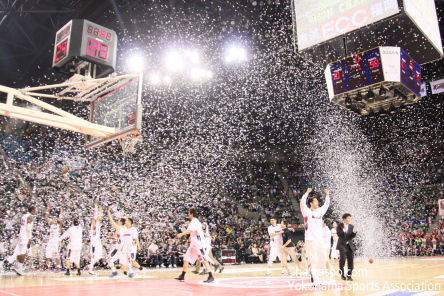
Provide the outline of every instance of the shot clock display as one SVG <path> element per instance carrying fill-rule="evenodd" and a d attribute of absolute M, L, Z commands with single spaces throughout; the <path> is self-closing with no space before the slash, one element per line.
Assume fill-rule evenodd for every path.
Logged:
<path fill-rule="evenodd" d="M 98 25 L 86 20 L 72 20 L 56 33 L 56 40 L 54 49 L 53 66 L 54 67 L 64 73 L 71 74 L 75 72 L 75 66 L 84 61 L 86 61 L 94 65 L 100 66 L 100 68 L 108 74 L 114 72 L 116 65 L 117 36 L 115 31 Z"/>

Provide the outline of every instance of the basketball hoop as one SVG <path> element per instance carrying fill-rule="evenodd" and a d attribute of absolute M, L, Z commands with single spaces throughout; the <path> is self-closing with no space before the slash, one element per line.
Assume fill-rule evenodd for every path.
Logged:
<path fill-rule="evenodd" d="M 136 153 L 135 152 L 135 145 L 139 142 L 142 137 L 141 133 L 136 131 L 130 134 L 123 136 L 122 135 L 119 139 L 122 149 L 124 155 L 128 155 Z"/>

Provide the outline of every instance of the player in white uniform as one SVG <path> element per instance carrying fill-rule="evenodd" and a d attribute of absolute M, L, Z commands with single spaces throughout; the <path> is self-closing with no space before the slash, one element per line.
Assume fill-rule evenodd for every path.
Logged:
<path fill-rule="evenodd" d="M 59 243 L 60 231 L 62 226 L 64 222 L 63 215 L 63 208 L 61 211 L 59 219 L 55 218 L 51 220 L 48 216 L 48 213 L 51 209 L 51 207 L 48 207 L 48 211 L 45 215 L 45 219 L 50 226 L 48 242 L 46 248 L 45 254 L 48 271 L 50 269 L 51 259 L 55 259 L 56 263 L 56 272 L 60 270 L 61 266 L 60 265 L 60 258 Z"/>
<path fill-rule="evenodd" d="M 206 250 L 205 255 L 205 259 L 214 266 L 215 270 L 213 271 L 216 272 L 220 267 L 220 265 L 218 261 L 214 259 L 213 255 L 212 254 L 212 245 L 211 247 L 212 242 L 212 238 L 210 234 L 209 227 L 207 223 L 203 222 L 202 225 L 203 232 L 205 237 L 204 241 Z M 196 266 L 196 270 L 192 273 L 203 275 L 203 274 L 207 274 L 208 272 L 204 267 L 203 271 L 199 273 L 200 265 L 201 267 L 201 262 L 197 260 Z M 224 270 L 223 266 L 220 270 L 220 273 Z"/>
<path fill-rule="evenodd" d="M 205 257 L 205 242 L 204 244 L 205 237 L 202 229 L 202 225 L 197 218 L 197 210 L 194 208 L 190 208 L 188 216 L 191 221 L 186 231 L 177 235 L 177 238 L 180 238 L 186 235 L 190 234 L 191 238 L 191 243 L 189 248 L 184 256 L 183 271 L 179 277 L 174 279 L 181 281 L 181 282 L 185 280 L 185 275 L 187 271 L 189 263 L 194 264 L 198 260 L 202 262 L 209 273 L 209 275 L 205 283 L 211 283 L 215 281 L 210 270 L 209 264 Z"/>
<path fill-rule="evenodd" d="M 284 231 L 282 229 L 281 224 L 277 225 L 276 222 L 277 222 L 275 218 L 271 218 L 270 221 L 271 225 L 268 228 L 268 232 L 270 236 L 270 246 L 269 253 L 270 255 L 268 259 L 268 269 L 266 275 L 270 275 L 271 273 L 271 269 L 274 259 L 275 261 L 277 256 L 281 262 L 287 258 L 283 258 L 282 254 L 282 250 L 281 248 L 283 244 L 283 240 L 282 235 Z"/>
<path fill-rule="evenodd" d="M 323 236 L 326 252 L 326 267 L 329 271 L 330 275 L 333 267 L 330 261 L 331 245 L 331 241 L 332 237 L 331 232 L 328 226 L 326 221 L 324 221 L 323 224 Z"/>
<path fill-rule="evenodd" d="M 19 234 L 18 243 L 16 247 L 17 259 L 17 266 L 13 269 L 17 275 L 24 275 L 23 270 L 23 265 L 26 255 L 27 251 L 30 247 L 32 238 L 33 218 L 32 215 L 35 215 L 36 209 L 33 205 L 28 209 L 28 213 L 23 215 L 20 221 L 20 230 Z"/>
<path fill-rule="evenodd" d="M 81 276 L 80 265 L 80 258 L 83 240 L 82 239 L 82 234 L 83 230 L 81 226 L 79 226 L 79 220 L 73 220 L 73 225 L 59 238 L 59 242 L 67 238 L 71 239 L 70 240 L 67 250 L 68 250 L 66 261 L 66 266 L 67 270 L 65 275 L 70 275 L 70 271 L 71 263 L 74 263 L 77 269 L 77 274 Z"/>
<path fill-rule="evenodd" d="M 128 269 L 128 277 L 133 279 L 134 275 L 132 269 L 133 265 L 142 270 L 144 269 L 136 262 L 136 257 L 137 251 L 141 250 L 140 244 L 138 238 L 138 234 L 137 229 L 133 225 L 133 221 L 131 218 L 127 218 L 125 224 L 126 228 L 123 229 L 122 234 L 122 240 L 123 238 L 122 246 L 120 250 L 121 252 L 121 256 L 120 261 L 122 265 L 126 265 Z"/>
<path fill-rule="evenodd" d="M 123 244 L 123 232 L 126 227 L 124 225 L 126 221 L 126 219 L 122 218 L 119 219 L 118 223 L 115 223 L 112 217 L 110 212 L 111 210 L 111 205 L 108 209 L 108 217 L 112 225 L 115 229 L 116 231 L 115 244 L 115 248 L 110 251 L 107 259 L 108 265 L 112 269 L 112 273 L 109 277 L 113 277 L 118 275 L 113 263 L 121 258 L 121 251 Z M 125 275 L 126 273 L 126 266 L 122 265 Z"/>
<path fill-rule="evenodd" d="M 322 270 L 325 266 L 327 258 L 326 257 L 325 245 L 323 237 L 323 224 L 322 220 L 324 215 L 328 209 L 330 203 L 329 190 L 327 189 L 323 189 L 326 195 L 326 199 L 323 206 L 319 208 L 319 202 L 317 198 L 313 197 L 308 200 L 310 208 L 307 205 L 307 198 L 312 189 L 308 188 L 306 192 L 303 196 L 300 203 L 301 211 L 306 221 L 305 242 L 305 246 L 308 259 L 309 270 L 311 270 L 312 281 L 314 285 L 318 285 L 319 275 Z"/>
<path fill-rule="evenodd" d="M 98 207 L 98 199 L 96 199 L 95 204 L 94 213 L 94 217 L 91 225 L 90 234 L 91 260 L 87 272 L 92 275 L 96 275 L 93 270 L 95 263 L 99 261 L 103 256 L 103 248 L 101 240 L 101 230 L 102 222 L 101 224 L 102 219 L 101 212 Z"/>

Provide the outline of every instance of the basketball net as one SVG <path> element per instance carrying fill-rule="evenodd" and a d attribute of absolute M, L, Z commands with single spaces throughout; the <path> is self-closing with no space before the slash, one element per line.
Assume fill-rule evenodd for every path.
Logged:
<path fill-rule="evenodd" d="M 140 140 L 142 138 L 142 134 L 139 132 L 135 132 L 124 136 L 121 136 L 119 139 L 122 149 L 124 155 L 128 155 L 136 153 L 135 152 L 135 146 Z"/>

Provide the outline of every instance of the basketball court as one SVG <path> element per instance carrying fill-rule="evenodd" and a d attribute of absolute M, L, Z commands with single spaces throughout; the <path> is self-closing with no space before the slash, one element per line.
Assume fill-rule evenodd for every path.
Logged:
<path fill-rule="evenodd" d="M 423 14 L 416 12 L 413 1 L 404 0 L 404 7 L 398 7 L 398 1 L 361 1 L 366 7 L 353 7 L 349 12 L 338 11 L 336 16 L 325 24 L 303 20 L 313 15 L 319 16 L 323 5 L 314 5 L 315 1 L 292 1 L 294 13 L 295 44 L 298 48 L 298 55 L 311 60 L 312 64 L 319 68 L 318 61 L 322 61 L 330 101 L 360 116 L 385 116 L 407 108 L 421 100 L 421 65 L 444 57 L 439 31 L 427 29 L 438 27 L 434 4 L 425 6 Z M 119 271 L 119 276 L 110 279 L 110 270 L 98 270 L 97 275 L 91 276 L 84 270 L 81 276 L 39 271 L 29 272 L 24 276 L 18 276 L 13 273 L 0 273 L 0 295 L 71 296 L 90 296 L 105 295 L 109 296 L 166 295 L 180 296 L 205 295 L 218 296 L 237 295 L 301 295 L 444 295 L 444 257 L 414 257 L 406 258 L 377 259 L 372 265 L 365 259 L 356 260 L 353 282 L 343 282 L 339 276 L 323 277 L 319 286 L 313 287 L 309 277 L 282 276 L 280 264 L 274 264 L 272 274 L 266 277 L 267 264 L 254 264 L 226 266 L 224 272 L 214 274 L 215 282 L 208 284 L 203 282 L 207 277 L 192 274 L 193 267 L 189 268 L 185 282 L 173 280 L 181 273 L 181 268 L 151 268 L 135 274 L 135 278 L 128 278 Z M 136 154 L 136 144 L 141 141 L 144 134 L 142 128 L 142 115 L 150 116 L 142 111 L 142 100 L 149 100 L 148 90 L 143 92 L 144 74 L 132 68 L 127 74 L 117 74 L 117 54 L 118 36 L 115 31 L 85 19 L 73 19 L 58 30 L 55 37 L 52 66 L 59 72 L 67 75 L 61 83 L 41 86 L 16 88 L 0 85 L 0 93 L 7 103 L 0 103 L 0 115 L 83 134 L 85 138 L 84 148 L 98 148 L 111 141 L 118 140 L 125 156 Z M 390 27 L 392 22 L 403 24 L 398 31 L 386 37 L 399 39 L 389 43 L 379 43 L 379 38 L 369 40 L 363 32 L 364 47 L 354 36 L 359 28 L 366 27 L 368 32 L 384 26 Z M 68 112 L 46 101 L 67 100 L 76 102 L 84 113 L 89 112 L 89 117 Z M 408 28 L 410 33 L 415 36 L 410 43 L 403 42 L 405 36 L 401 27 Z M 325 34 L 320 41 L 317 27 L 323 28 Z M 38 111 L 23 107 L 23 103 L 36 107 Z M 325 47 L 325 55 L 319 53 L 317 46 Z M 430 24 L 423 20 L 423 15 L 432 20 Z M 374 19 L 367 18 L 372 13 Z M 338 261 L 333 265 L 338 269 Z M 424 55 L 418 51 L 429 53 Z"/>
<path fill-rule="evenodd" d="M 235 295 L 298 295 L 302 294 L 323 295 L 444 295 L 444 257 L 411 258 L 378 260 L 372 265 L 365 260 L 357 260 L 355 265 L 356 275 L 353 282 L 346 283 L 338 277 L 330 279 L 325 277 L 325 285 L 314 289 L 311 285 L 308 277 L 281 276 L 281 267 L 277 264 L 273 264 L 273 271 L 271 276 L 265 276 L 267 268 L 266 264 L 261 264 L 234 266 L 227 266 L 222 274 L 215 273 L 216 282 L 211 284 L 202 283 L 207 277 L 192 274 L 190 268 L 185 282 L 178 282 L 172 279 L 180 274 L 181 268 L 148 269 L 143 274 L 137 273 L 135 278 L 131 279 L 125 277 L 119 270 L 119 276 L 112 279 L 108 278 L 109 270 L 99 271 L 97 276 L 90 276 L 85 272 L 80 276 L 75 275 L 65 276 L 61 273 L 37 272 L 21 277 L 9 273 L 0 275 L 0 295 L 29 295 L 42 296 L 65 295 L 73 296 L 114 295 L 208 295 L 216 296 Z M 339 268 L 336 262 L 334 268 Z"/>

